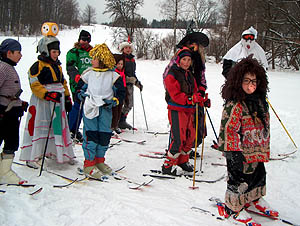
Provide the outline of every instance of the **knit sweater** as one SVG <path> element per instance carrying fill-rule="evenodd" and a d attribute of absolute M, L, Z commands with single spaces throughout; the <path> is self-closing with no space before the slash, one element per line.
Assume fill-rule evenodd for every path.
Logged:
<path fill-rule="evenodd" d="M 241 151 L 245 158 L 247 163 L 260 162 L 268 162 L 270 155 L 270 143 L 269 114 L 267 112 L 266 129 L 260 119 L 259 120 L 256 116 L 253 120 L 245 103 L 241 102 L 228 101 L 225 106 L 223 110 L 219 138 L 219 150 L 224 152 L 231 151 Z"/>

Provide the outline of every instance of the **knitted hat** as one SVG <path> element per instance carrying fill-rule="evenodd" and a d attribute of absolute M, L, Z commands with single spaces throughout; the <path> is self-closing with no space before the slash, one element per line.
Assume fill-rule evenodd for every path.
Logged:
<path fill-rule="evenodd" d="M 191 51 L 186 49 L 184 49 L 178 53 L 179 60 L 180 59 L 181 59 L 186 56 L 192 57 Z"/>
<path fill-rule="evenodd" d="M 131 42 L 125 41 L 126 42 L 122 42 L 119 46 L 119 51 L 122 52 L 122 51 L 125 47 L 130 46 L 132 49 L 133 51 L 133 44 Z"/>
<path fill-rule="evenodd" d="M 86 41 L 91 42 L 91 34 L 87 31 L 86 30 L 82 30 L 80 33 L 78 40 L 78 41 L 82 40 Z"/>
<path fill-rule="evenodd" d="M 0 52 L 4 53 L 7 52 L 9 51 L 7 50 L 14 51 L 21 51 L 21 44 L 17 41 L 13 39 L 6 39 L 1 43 L 0 48 Z"/>
<path fill-rule="evenodd" d="M 96 59 L 102 62 L 108 69 L 112 69 L 115 66 L 116 62 L 113 55 L 110 50 L 104 42 L 103 44 L 99 44 L 94 47 L 94 48 L 90 50 L 89 55 L 94 59 Z"/>

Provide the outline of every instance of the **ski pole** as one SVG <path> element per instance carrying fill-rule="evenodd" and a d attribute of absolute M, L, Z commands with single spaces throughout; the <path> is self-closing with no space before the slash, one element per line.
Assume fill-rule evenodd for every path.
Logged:
<path fill-rule="evenodd" d="M 76 123 L 75 132 L 73 140 L 73 146 L 74 146 L 76 141 L 77 135 L 77 133 L 79 129 L 79 124 L 81 112 L 84 100 L 84 98 L 80 103 L 78 115 Z"/>
<path fill-rule="evenodd" d="M 196 119 L 195 134 L 195 149 L 194 164 L 193 180 L 193 186 L 189 188 L 193 189 L 197 189 L 199 187 L 195 187 L 195 181 L 196 165 L 196 158 L 197 154 L 198 138 L 198 119 L 199 121 L 198 110 L 199 110 L 198 103 L 196 103 Z"/>
<path fill-rule="evenodd" d="M 204 151 L 204 139 L 205 135 L 206 121 L 206 114 L 207 110 L 206 112 L 206 107 L 203 108 L 205 108 L 204 115 L 204 119 L 203 130 L 202 145 L 201 159 L 200 164 L 200 170 L 201 174 L 203 172 L 202 170 L 202 166 Z"/>
<path fill-rule="evenodd" d="M 287 134 L 293 143 L 296 148 L 297 148 L 297 146 L 287 130 L 279 117 L 271 104 L 268 99 L 267 97 L 266 100 L 276 116 L 279 121 Z"/>
<path fill-rule="evenodd" d="M 140 91 L 141 100 L 143 109 L 145 122 L 147 130 L 148 132 L 148 126 L 146 116 L 144 105 L 142 95 L 142 91 Z"/>
<path fill-rule="evenodd" d="M 52 112 L 49 126 L 48 133 L 46 141 L 43 155 L 42 160 L 42 162 L 40 170 L 39 176 L 41 176 L 43 169 L 43 167 L 45 159 L 46 152 L 48 144 L 48 142 L 51 130 L 53 118 L 55 111 L 56 106 L 56 102 L 54 102 L 54 104 Z"/>
<path fill-rule="evenodd" d="M 218 139 L 218 138 L 213 124 L 211 118 L 207 109 L 206 107 L 206 112 L 208 117 L 213 130 L 214 134 L 216 138 L 217 141 Z"/>
<path fill-rule="evenodd" d="M 132 102 L 133 116 L 133 123 L 132 127 L 133 133 L 134 135 L 134 127 L 135 129 L 134 124 L 134 85 L 132 88 Z"/>

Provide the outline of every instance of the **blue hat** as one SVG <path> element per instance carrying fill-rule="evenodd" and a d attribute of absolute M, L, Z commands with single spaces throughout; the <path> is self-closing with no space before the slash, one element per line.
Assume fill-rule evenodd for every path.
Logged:
<path fill-rule="evenodd" d="M 7 50 L 14 51 L 21 51 L 21 44 L 17 41 L 13 39 L 6 39 L 1 43 L 0 48 L 0 52 L 4 53 L 7 52 L 9 51 Z"/>

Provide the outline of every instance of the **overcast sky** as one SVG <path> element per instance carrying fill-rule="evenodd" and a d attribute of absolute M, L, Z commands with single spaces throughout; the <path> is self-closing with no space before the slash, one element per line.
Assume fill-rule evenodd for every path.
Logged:
<path fill-rule="evenodd" d="M 163 19 L 159 12 L 159 7 L 156 5 L 162 0 L 144 0 L 144 3 L 143 8 L 140 9 L 138 13 L 143 17 L 147 19 L 148 23 L 153 21 L 151 20 L 155 19 L 159 20 Z M 87 4 L 88 4 L 96 8 L 97 18 L 97 22 L 99 23 L 110 22 L 109 14 L 104 14 L 103 16 L 103 12 L 105 9 L 105 0 L 77 0 L 81 9 L 81 11 L 83 11 Z"/>

